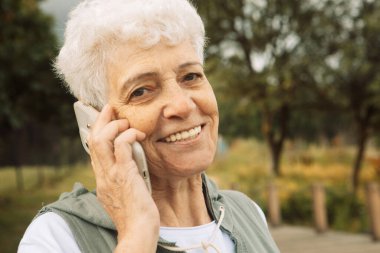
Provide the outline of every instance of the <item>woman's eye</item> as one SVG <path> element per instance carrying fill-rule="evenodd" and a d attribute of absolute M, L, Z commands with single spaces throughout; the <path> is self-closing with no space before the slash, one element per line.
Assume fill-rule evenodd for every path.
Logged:
<path fill-rule="evenodd" d="M 201 77 L 201 75 L 196 73 L 190 73 L 186 75 L 185 75 L 183 80 L 186 81 L 193 81 Z"/>
<path fill-rule="evenodd" d="M 140 88 L 136 89 L 136 90 L 132 92 L 131 96 L 132 98 L 137 97 L 143 96 L 146 91 L 147 91 L 146 88 Z"/>

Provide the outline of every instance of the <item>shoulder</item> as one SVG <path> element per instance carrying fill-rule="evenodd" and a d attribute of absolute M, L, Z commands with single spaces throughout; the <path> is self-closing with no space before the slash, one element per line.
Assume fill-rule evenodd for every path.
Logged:
<path fill-rule="evenodd" d="M 258 217 L 259 217 L 262 222 L 267 226 L 267 222 L 264 213 L 257 203 L 255 202 L 245 194 L 241 192 L 237 191 L 229 190 L 220 190 L 219 194 L 224 197 L 227 204 L 229 204 L 228 203 L 232 205 L 236 208 L 245 213 L 248 215 L 252 215 L 253 214 Z"/>
<path fill-rule="evenodd" d="M 241 192 L 232 190 L 220 190 L 219 193 L 223 198 L 224 196 L 225 201 L 228 203 L 234 204 L 237 207 L 241 209 L 247 209 L 248 212 L 252 211 L 248 209 L 257 209 L 257 205 L 255 204 L 251 198 L 250 198 L 245 194 Z"/>
<path fill-rule="evenodd" d="M 48 212 L 41 215 L 34 219 L 27 229 L 19 245 L 18 253 L 31 252 L 39 252 L 43 253 L 52 252 L 69 252 L 78 253 L 80 252 L 79 248 L 71 231 L 69 227 L 62 217 L 55 213 L 52 212 Z"/>

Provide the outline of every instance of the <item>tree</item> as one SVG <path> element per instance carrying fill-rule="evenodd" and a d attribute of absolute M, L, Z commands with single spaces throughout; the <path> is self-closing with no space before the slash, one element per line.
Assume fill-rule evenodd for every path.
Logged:
<path fill-rule="evenodd" d="M 238 64 L 220 64 L 219 60 L 208 59 L 206 66 L 206 73 L 213 73 L 207 76 L 212 85 L 218 101 L 220 123 L 219 121 L 219 133 L 228 139 L 230 138 L 243 137 L 251 137 L 253 136 L 262 140 L 262 136 L 260 133 L 260 127 L 259 112 L 254 108 L 250 107 L 250 102 L 245 99 L 238 99 L 235 97 L 230 95 L 226 90 L 231 83 L 239 83 L 244 82 L 244 76 L 239 75 L 240 73 Z"/>
<path fill-rule="evenodd" d="M 280 158 L 284 140 L 291 135 L 295 136 L 294 130 L 298 128 L 304 117 L 308 118 L 316 113 L 319 118 L 330 118 L 319 114 L 332 112 L 336 115 L 333 122 L 319 123 L 320 127 L 331 133 L 336 131 L 340 124 L 347 121 L 346 115 L 352 115 L 352 120 L 355 124 L 358 150 L 353 167 L 352 183 L 355 189 L 358 185 L 358 181 L 366 143 L 379 122 L 380 61 L 379 16 L 380 2 L 372 0 L 350 1 L 343 0 L 293 1 L 270 0 L 264 1 L 252 0 L 238 1 L 197 1 L 198 5 L 206 21 L 206 27 L 210 40 L 208 54 L 211 58 L 216 57 L 223 60 L 221 64 L 238 64 L 240 69 L 235 68 L 238 73 L 225 90 L 237 99 L 242 99 L 248 107 L 259 109 L 262 126 L 262 132 L 268 142 L 272 155 L 272 169 L 276 174 L 280 174 Z M 308 132 L 309 137 L 315 134 Z"/>
<path fill-rule="evenodd" d="M 341 108 L 352 116 L 355 127 L 357 150 L 352 170 L 352 184 L 355 192 L 359 184 L 359 180 L 362 163 L 365 154 L 366 144 L 373 133 L 377 124 L 380 111 L 380 68 L 379 64 L 380 60 L 380 1 L 362 0 L 353 2 L 349 1 L 340 1 L 340 10 L 342 13 L 335 31 L 334 42 L 336 49 L 326 61 L 325 67 L 324 78 L 325 83 L 334 89 L 334 93 L 331 99 Z M 327 14 L 332 15 L 335 13 L 328 13 Z"/>
<path fill-rule="evenodd" d="M 0 4 L 0 88 L 0 130 L 2 134 L 0 145 L 1 165 L 13 165 L 17 168 L 26 163 L 52 163 L 57 158 L 53 154 L 53 147 L 60 143 L 59 134 L 66 129 L 73 129 L 75 122 L 72 111 L 67 105 L 72 103 L 72 98 L 64 91 L 52 70 L 51 63 L 56 54 L 57 43 L 52 30 L 52 19 L 39 9 L 38 0 L 2 0 Z"/>
<path fill-rule="evenodd" d="M 238 79 L 232 82 L 226 89 L 229 95 L 247 102 L 245 106 L 257 108 L 261 122 L 261 131 L 267 142 L 271 152 L 272 162 L 271 171 L 277 175 L 281 174 L 280 165 L 281 155 L 285 140 L 289 135 L 289 126 L 295 108 L 300 106 L 297 99 L 302 96 L 301 92 L 304 86 L 310 82 L 306 66 L 314 60 L 305 47 L 311 37 L 314 18 L 319 14 L 319 6 L 311 1 L 286 1 L 278 0 L 258 1 L 250 0 L 225 1 L 218 0 L 214 1 L 195 1 L 205 19 L 207 33 L 210 39 L 208 53 L 209 58 L 216 57 L 222 59 L 222 64 L 238 64 L 239 68 L 237 75 Z"/>

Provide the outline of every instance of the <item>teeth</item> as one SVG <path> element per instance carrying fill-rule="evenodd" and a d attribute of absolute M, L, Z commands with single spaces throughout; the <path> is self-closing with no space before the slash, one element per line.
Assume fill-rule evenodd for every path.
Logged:
<path fill-rule="evenodd" d="M 184 132 L 181 132 L 182 139 L 187 139 L 190 135 L 191 134 L 187 131 L 182 131 Z"/>
<path fill-rule="evenodd" d="M 193 138 L 197 136 L 201 131 L 201 126 L 198 126 L 194 128 L 187 131 L 183 131 L 178 133 L 173 134 L 165 138 L 165 141 L 168 142 L 172 142 L 184 140 Z"/>

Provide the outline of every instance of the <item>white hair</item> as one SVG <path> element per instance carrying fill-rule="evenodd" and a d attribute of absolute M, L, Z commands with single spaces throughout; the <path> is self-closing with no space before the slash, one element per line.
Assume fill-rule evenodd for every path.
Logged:
<path fill-rule="evenodd" d="M 148 48 L 155 45 L 164 39 L 169 45 L 175 45 L 187 40 L 191 42 L 201 61 L 203 62 L 203 52 L 205 40 L 205 33 L 203 23 L 193 5 L 187 0 L 84 0 L 70 13 L 69 20 L 66 27 L 64 44 L 55 62 L 55 70 L 65 82 L 73 95 L 80 100 L 99 109 L 107 102 L 107 96 L 106 63 L 109 53 L 116 41 L 138 41 L 141 46 Z"/>

